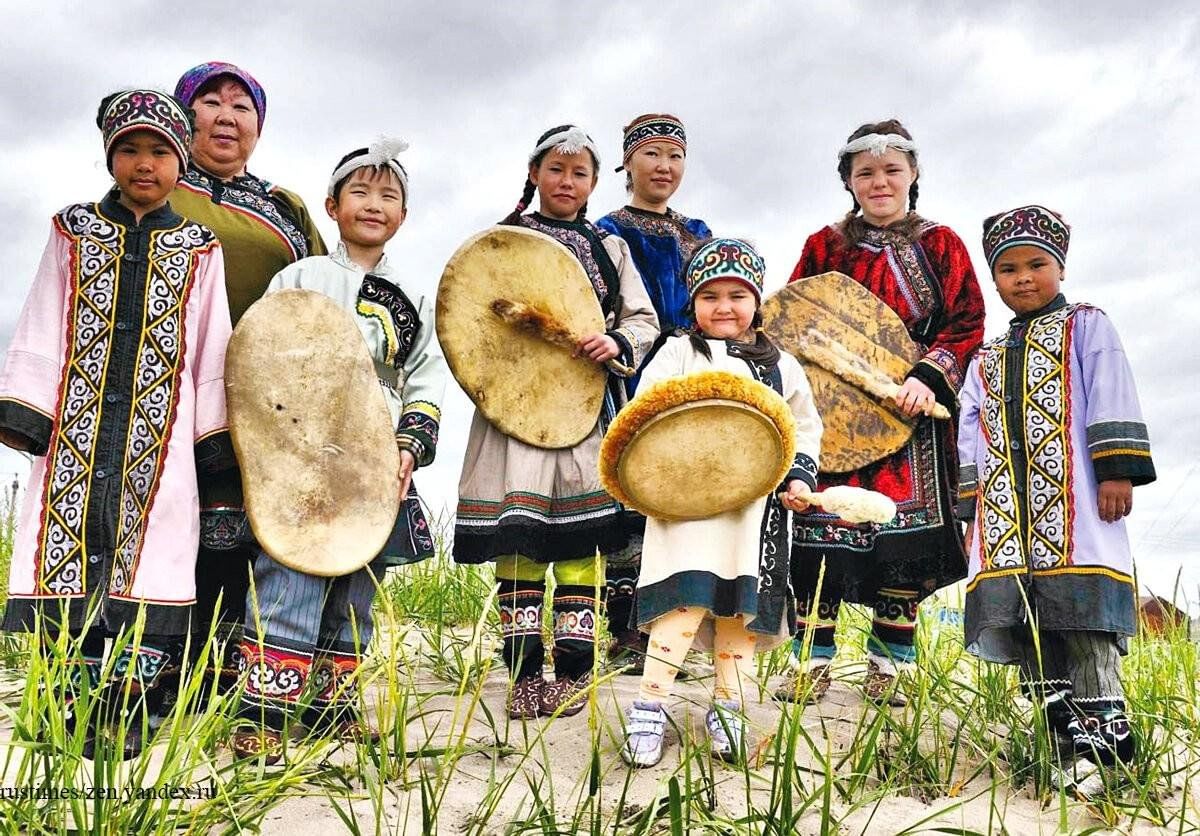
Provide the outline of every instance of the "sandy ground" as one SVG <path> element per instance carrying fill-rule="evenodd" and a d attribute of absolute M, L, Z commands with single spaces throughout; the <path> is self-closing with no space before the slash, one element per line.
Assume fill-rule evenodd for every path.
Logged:
<path fill-rule="evenodd" d="M 501 834 L 513 818 L 530 816 L 531 784 L 540 784 L 543 797 L 552 791 L 559 812 L 575 810 L 587 791 L 593 734 L 601 739 L 600 781 L 596 799 L 606 821 L 624 794 L 622 817 L 631 817 L 666 797 L 668 779 L 679 770 L 682 735 L 703 742 L 706 682 L 681 682 L 670 714 L 672 721 L 666 757 L 658 767 L 630 773 L 617 756 L 621 710 L 636 693 L 637 678 L 617 675 L 598 687 L 596 706 L 574 717 L 526 722 L 506 720 L 503 709 L 507 683 L 501 671 L 494 670 L 483 688 L 483 701 L 467 721 L 445 684 L 431 679 L 419 683 L 419 690 L 430 694 L 407 727 L 407 744 L 443 745 L 450 736 L 480 750 L 461 758 L 446 777 L 447 762 L 435 756 L 407 762 L 407 775 L 386 783 L 378 809 L 362 784 L 364 773 L 351 746 L 332 747 L 323 763 L 344 766 L 350 781 L 347 793 L 338 799 L 343 815 L 352 815 L 363 833 L 422 834 L 420 773 L 443 777 L 435 832 L 451 834 L 482 826 L 482 833 Z M 1056 796 L 1046 808 L 1026 791 L 1012 792 L 1004 782 L 993 792 L 991 780 L 984 776 L 963 786 L 954 798 L 884 797 L 860 807 L 845 818 L 841 833 L 958 832 L 1028 834 L 1057 833 L 1062 819 L 1070 832 L 1087 831 L 1102 825 L 1087 805 L 1075 803 L 1060 811 Z M 748 796 L 761 808 L 770 796 L 769 770 L 752 770 L 749 782 L 744 771 L 703 759 L 711 774 L 693 774 L 690 788 L 708 798 L 718 815 L 734 819 L 746 813 Z M 346 827 L 322 788 L 300 789 L 299 794 L 273 806 L 262 821 L 261 832 L 301 836 L 344 832 Z M 852 682 L 836 682 L 821 705 L 803 709 L 804 724 L 817 739 L 825 734 L 834 753 L 846 747 L 863 711 L 862 699 Z M 747 713 L 754 726 L 751 751 L 767 749 L 781 709 L 770 701 L 749 703 Z M 0 742 L 1 785 L 17 786 L 16 759 L 5 758 L 7 746 Z M 820 803 L 799 824 L 801 833 L 820 832 Z M 153 786 L 162 754 L 156 747 L 141 785 Z M 821 778 L 810 757 L 798 756 L 801 769 L 808 768 L 807 786 L 819 785 Z M 1160 833 L 1152 826 L 1122 822 L 1121 833 Z M 492 808 L 480 807 L 491 788 L 512 777 L 507 789 L 489 793 L 497 800 Z M 0 690 L 0 699 L 11 704 L 13 682 Z M 842 817 L 848 805 L 834 801 L 834 813 Z M 5 741 L 10 738 L 11 728 L 0 730 Z M 228 762 L 228 754 L 221 751 L 218 763 Z M 1178 792 L 1170 805 L 1184 803 Z M 704 677 L 702 665 L 694 671 Z"/>

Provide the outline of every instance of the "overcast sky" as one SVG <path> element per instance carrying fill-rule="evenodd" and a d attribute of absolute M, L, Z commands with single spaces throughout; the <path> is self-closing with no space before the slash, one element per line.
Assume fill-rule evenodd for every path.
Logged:
<path fill-rule="evenodd" d="M 594 218 L 624 203 L 623 179 L 610 170 L 619 161 L 621 126 L 642 111 L 672 111 L 684 119 L 689 135 L 688 170 L 672 206 L 723 233 L 756 240 L 767 261 L 769 290 L 785 282 L 807 235 L 844 214 L 850 202 L 836 176 L 836 150 L 856 125 L 896 115 L 914 132 L 922 158 L 920 212 L 959 231 L 982 274 L 989 337 L 1002 331 L 1008 318 L 987 276 L 978 235 L 982 217 L 1029 201 L 1061 210 L 1073 227 L 1065 293 L 1105 308 L 1126 342 L 1150 429 L 1160 481 L 1137 491 L 1129 530 L 1144 581 L 1166 590 L 1182 563 L 1193 602 L 1200 587 L 1200 498 L 1196 252 L 1200 187 L 1200 19 L 1191 2 L 1066 2 L 1049 11 L 1037 3 L 768 2 L 252 3 L 221 1 L 175 7 L 153 2 L 24 4 L 5 1 L 8 22 L 0 35 L 0 257 L 0 345 L 7 345 L 46 238 L 50 214 L 67 203 L 100 198 L 109 182 L 93 114 L 103 94 L 131 85 L 171 89 L 180 72 L 202 61 L 225 60 L 244 66 L 262 82 L 269 98 L 264 131 L 249 170 L 303 195 L 331 244 L 337 231 L 320 209 L 328 174 L 339 157 L 383 132 L 405 137 L 412 192 L 408 219 L 389 249 L 393 262 L 432 291 L 447 259 L 465 238 L 508 213 L 519 195 L 527 153 L 542 130 L 569 120 L 580 124 L 600 143 L 604 167 L 589 210 Z M 438 462 L 416 480 L 434 509 L 453 504 L 471 405 L 450 381 Z M 0 452 L 0 481 L 27 470 L 19 456 Z"/>

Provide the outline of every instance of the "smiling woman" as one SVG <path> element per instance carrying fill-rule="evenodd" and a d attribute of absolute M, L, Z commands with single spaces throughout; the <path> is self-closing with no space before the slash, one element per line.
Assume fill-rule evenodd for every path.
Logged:
<path fill-rule="evenodd" d="M 246 309 L 261 297 L 272 277 L 289 265 L 308 256 L 326 254 L 325 246 L 301 198 L 250 173 L 246 168 L 261 135 L 266 113 L 266 93 L 252 74 L 232 64 L 211 61 L 186 71 L 176 84 L 176 97 L 195 111 L 196 126 L 192 159 L 170 200 L 180 215 L 202 223 L 216 234 L 223 247 L 230 319 L 235 326 Z M 241 484 L 234 480 L 215 486 L 203 497 L 202 542 L 197 570 L 196 636 L 205 636 L 219 595 L 223 598 L 219 615 L 223 633 L 235 633 L 242 620 L 254 550 L 244 542 L 245 524 L 241 511 Z M 230 656 L 223 671 L 228 682 L 237 676 Z M 237 644 L 228 643 L 230 653 Z"/>

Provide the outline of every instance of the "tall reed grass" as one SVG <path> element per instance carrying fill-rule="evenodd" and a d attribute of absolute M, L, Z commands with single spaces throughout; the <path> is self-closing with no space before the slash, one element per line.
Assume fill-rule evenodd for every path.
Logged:
<path fill-rule="evenodd" d="M 453 566 L 444 551 L 431 561 L 396 571 L 384 582 L 376 605 L 379 628 L 357 682 L 363 711 L 382 729 L 378 742 L 342 743 L 310 736 L 289 745 L 285 760 L 276 766 L 233 761 L 226 747 L 236 700 L 191 671 L 184 671 L 179 700 L 158 730 L 154 745 L 127 763 L 102 746 L 95 760 L 84 758 L 84 728 L 96 702 L 86 693 L 75 706 L 80 718 L 73 729 L 64 720 L 66 639 L 45 648 L 23 636 L 6 637 L 0 660 L 0 783 L 7 797 L 0 806 L 0 831 L 38 833 L 286 832 L 301 825 L 349 833 L 594 834 L 988 833 L 1138 831 L 1149 827 L 1176 834 L 1200 832 L 1200 658 L 1183 628 L 1134 641 L 1124 669 L 1139 751 L 1138 763 L 1112 774 L 1104 797 L 1083 803 L 1053 783 L 1054 746 L 1029 705 L 1018 696 L 1013 671 L 976 661 L 962 650 L 961 627 L 932 605 L 923 608 L 918 627 L 922 663 L 904 682 L 910 703 L 902 708 L 877 707 L 855 695 L 869 623 L 865 615 L 844 607 L 838 642 L 847 651 L 830 694 L 819 708 L 759 702 L 789 665 L 786 648 L 760 658 L 747 709 L 754 729 L 748 764 L 738 767 L 712 759 L 701 729 L 710 668 L 689 660 L 693 680 L 681 687 L 666 759 L 655 769 L 630 772 L 618 758 L 624 706 L 637 680 L 599 668 L 584 715 L 525 723 L 506 719 L 506 686 L 490 568 Z M 0 565 L 6 568 L 12 542 L 10 530 L 0 533 Z M 206 658 L 220 651 L 210 636 L 200 654 Z M 114 642 L 138 641 L 137 628 Z"/>

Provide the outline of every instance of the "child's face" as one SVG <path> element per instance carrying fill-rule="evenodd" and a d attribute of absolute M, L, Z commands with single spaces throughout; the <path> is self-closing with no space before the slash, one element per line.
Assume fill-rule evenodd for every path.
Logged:
<path fill-rule="evenodd" d="M 752 336 L 752 321 L 758 306 L 757 298 L 745 283 L 736 279 L 720 279 L 706 284 L 696 293 L 693 304 L 698 327 L 706 336 L 716 339 L 729 339 L 749 341 Z"/>
<path fill-rule="evenodd" d="M 353 171 L 343 184 L 336 201 L 331 197 L 326 200 L 326 212 L 337 223 L 341 239 L 348 244 L 372 248 L 381 247 L 392 238 L 406 217 L 405 197 L 399 180 L 390 168 L 363 167 Z"/>
<path fill-rule="evenodd" d="M 909 190 L 916 179 L 916 174 L 906 153 L 890 147 L 880 158 L 866 151 L 855 154 L 852 160 L 849 184 L 867 222 L 877 226 L 885 226 L 903 218 L 907 213 Z"/>
<path fill-rule="evenodd" d="M 643 201 L 653 204 L 665 204 L 673 195 L 681 183 L 685 167 L 685 156 L 683 150 L 676 144 L 663 141 L 647 143 L 636 150 L 626 165 L 631 178 L 633 195 Z"/>
<path fill-rule="evenodd" d="M 121 137 L 113 148 L 112 159 L 112 174 L 118 186 L 122 200 L 128 207 L 149 211 L 164 205 L 168 196 L 175 187 L 180 175 L 179 159 L 170 144 L 157 133 L 146 130 L 138 130 Z"/>
<path fill-rule="evenodd" d="M 993 268 L 993 277 L 1002 300 L 1011 310 L 1020 315 L 1037 311 L 1053 300 L 1060 290 L 1060 285 L 1064 278 L 1064 272 L 1056 258 L 1042 248 L 1030 245 L 1018 245 L 1008 249 L 999 255 Z"/>
<path fill-rule="evenodd" d="M 552 149 L 544 156 L 539 165 L 530 167 L 529 178 L 538 190 L 540 211 L 547 216 L 561 220 L 574 220 L 595 187 L 597 176 L 591 154 L 585 148 L 576 154 L 566 155 Z"/>

